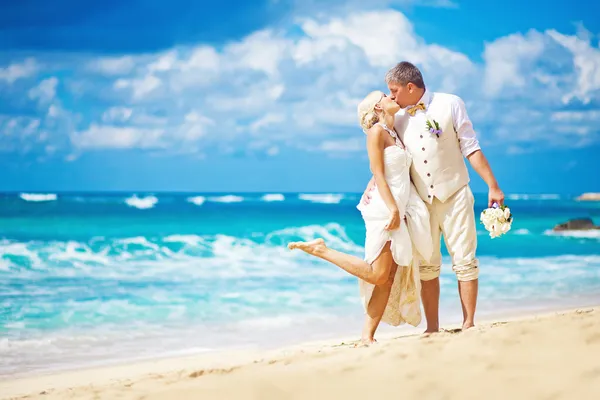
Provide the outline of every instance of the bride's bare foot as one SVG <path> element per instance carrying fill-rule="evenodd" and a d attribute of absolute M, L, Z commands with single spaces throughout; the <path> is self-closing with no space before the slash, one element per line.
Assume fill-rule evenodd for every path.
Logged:
<path fill-rule="evenodd" d="M 465 322 L 462 327 L 462 331 L 465 331 L 474 327 L 475 326 L 474 323 L 470 322 Z"/>
<path fill-rule="evenodd" d="M 298 249 L 303 251 L 309 254 L 317 256 L 327 249 L 327 248 L 323 239 L 320 238 L 315 240 L 307 242 L 292 242 L 287 245 L 290 250 Z"/>
<path fill-rule="evenodd" d="M 379 344 L 378 343 L 374 338 L 361 338 L 361 340 L 357 343 L 356 343 L 354 347 L 356 348 L 359 347 L 368 347 L 375 344 Z"/>

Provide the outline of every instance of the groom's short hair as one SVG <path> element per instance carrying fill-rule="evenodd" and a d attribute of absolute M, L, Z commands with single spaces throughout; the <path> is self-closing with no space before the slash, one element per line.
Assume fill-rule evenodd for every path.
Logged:
<path fill-rule="evenodd" d="M 415 85 L 420 88 L 425 88 L 425 86 L 422 74 L 418 68 L 414 64 L 404 61 L 399 63 L 388 71 L 385 77 L 386 83 L 398 83 L 402 85 L 405 85 L 409 83 L 413 83 Z"/>

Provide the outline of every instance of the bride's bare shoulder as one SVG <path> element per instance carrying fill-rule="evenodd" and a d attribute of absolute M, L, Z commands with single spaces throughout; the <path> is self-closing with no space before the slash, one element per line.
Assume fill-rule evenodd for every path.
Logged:
<path fill-rule="evenodd" d="M 385 132 L 384 128 L 377 124 L 367 130 L 366 134 L 367 136 L 367 147 L 374 147 L 382 149 L 385 147 L 385 136 L 386 132 Z"/>
<path fill-rule="evenodd" d="M 375 125 L 368 129 L 366 133 L 369 138 L 377 138 L 382 137 L 382 136 L 385 132 L 384 128 L 379 124 L 375 124 Z"/>

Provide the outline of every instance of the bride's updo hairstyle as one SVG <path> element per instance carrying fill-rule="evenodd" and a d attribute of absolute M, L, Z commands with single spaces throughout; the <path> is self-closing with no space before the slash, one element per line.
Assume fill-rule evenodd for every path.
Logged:
<path fill-rule="evenodd" d="M 360 103 L 358 106 L 358 114 L 359 124 L 365 134 L 373 126 L 379 121 L 380 117 L 382 111 L 375 110 L 375 106 L 380 102 L 384 95 L 384 93 L 380 91 L 373 91 L 366 96 Z"/>

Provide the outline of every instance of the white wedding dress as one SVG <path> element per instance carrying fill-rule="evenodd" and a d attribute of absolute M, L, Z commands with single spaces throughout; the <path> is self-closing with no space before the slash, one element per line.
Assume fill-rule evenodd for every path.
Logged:
<path fill-rule="evenodd" d="M 402 144 L 396 133 L 384 124 L 379 124 L 395 139 L 396 145 L 384 148 L 384 158 L 385 178 L 400 212 L 401 224 L 397 230 L 387 231 L 385 227 L 390 218 L 390 212 L 377 189 L 373 191 L 369 205 L 360 203 L 357 207 L 361 212 L 366 228 L 365 253 L 365 261 L 370 264 L 377 259 L 387 242 L 391 240 L 391 251 L 395 262 L 398 266 L 387 305 L 383 316 L 382 321 L 394 326 L 406 323 L 416 326 L 421 322 L 419 261 L 429 261 L 433 251 L 433 245 L 428 210 L 410 180 L 410 169 L 412 157 Z M 375 286 L 359 279 L 360 291 L 365 311 L 369 303 Z"/>

